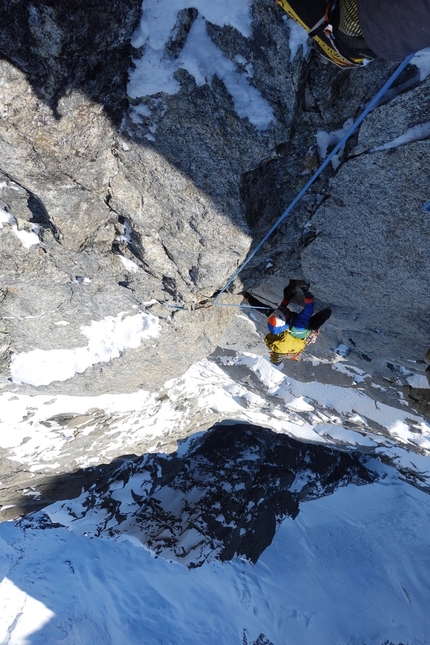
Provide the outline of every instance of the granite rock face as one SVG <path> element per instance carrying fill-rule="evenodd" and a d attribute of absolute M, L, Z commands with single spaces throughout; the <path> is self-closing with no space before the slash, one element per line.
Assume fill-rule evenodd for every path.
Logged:
<path fill-rule="evenodd" d="M 241 130 L 227 148 L 228 122 L 241 122 L 230 106 L 218 120 L 225 130 L 224 138 L 211 133 L 219 149 L 226 148 L 218 160 L 216 150 L 197 170 L 213 175 L 222 160 L 231 179 L 229 186 L 217 180 L 217 199 L 181 168 L 181 161 L 166 153 L 166 138 L 160 137 L 160 144 L 150 146 L 137 127 L 135 135 L 119 127 L 126 115 L 127 74 L 131 64 L 130 40 L 140 14 L 140 2 L 113 2 L 108 6 L 42 2 L 32 5 L 20 1 L 3 6 L 1 85 L 2 119 L 0 125 L 1 176 L 2 334 L 3 378 L 7 379 L 9 355 L 33 350 L 70 349 L 86 345 L 80 329 L 87 324 L 125 311 L 129 316 L 138 308 L 159 316 L 163 329 L 161 347 L 138 348 L 103 366 L 48 389 L 76 394 L 156 388 L 211 351 L 234 311 L 222 308 L 188 312 L 222 285 L 244 257 L 251 242 L 246 227 L 241 225 L 243 207 L 238 194 L 240 171 L 237 161 L 227 161 L 239 138 L 249 150 L 262 137 L 250 124 L 248 140 Z M 184 104 L 180 120 L 173 104 L 164 121 L 172 129 L 170 146 L 183 137 L 182 128 L 190 129 L 213 106 L 214 92 L 206 86 L 198 110 L 186 87 L 178 97 Z M 191 149 L 184 149 L 184 158 L 191 158 L 207 138 L 197 129 Z M 253 160 L 266 148 L 261 145 Z"/>
<path fill-rule="evenodd" d="M 141 4 L 138 0 L 114 0 L 110 2 L 103 2 L 72 0 L 66 3 L 44 0 L 31 3 L 26 0 L 5 0 L 0 9 L 1 57 L 8 60 L 23 72 L 32 92 L 53 111 L 55 117 L 61 119 L 62 112 L 58 105 L 60 98 L 70 91 L 77 90 L 86 94 L 89 99 L 99 103 L 115 122 L 121 121 L 126 102 L 124 88 L 127 78 L 127 66 L 125 62 L 129 56 L 130 39 L 139 19 Z"/>
<path fill-rule="evenodd" d="M 191 7 L 179 11 L 161 53 L 174 71 L 175 91 L 132 92 L 126 83 L 147 47 L 134 35 L 141 19 L 141 3 L 133 0 L 96 3 L 7 0 L 0 9 L 0 253 L 1 257 L 0 328 L 0 370 L 2 387 L 10 386 L 10 358 L 36 350 L 68 350 L 86 346 L 82 330 L 96 321 L 146 312 L 159 318 L 160 335 L 63 381 L 55 381 L 36 387 L 27 382 L 13 384 L 21 390 L 71 394 L 133 391 L 140 387 L 155 390 L 213 350 L 235 311 L 234 307 L 205 308 L 206 301 L 221 288 L 308 178 L 327 152 L 318 131 L 336 132 L 369 100 L 395 66 L 379 61 L 362 70 L 346 72 L 324 65 L 313 50 L 307 56 L 290 51 L 288 23 L 282 10 L 269 0 L 254 3 L 247 30 L 213 23 Z M 428 347 L 425 303 L 428 296 L 428 217 L 421 209 L 428 198 L 428 150 L 425 132 L 428 80 L 420 83 L 413 65 L 398 82 L 398 95 L 392 94 L 373 114 L 333 167 L 328 170 L 234 284 L 233 293 L 255 285 L 276 299 L 288 278 L 308 279 L 321 302 L 335 310 L 326 332 L 333 343 L 349 339 L 377 360 L 418 360 Z M 184 64 L 189 38 L 198 31 L 227 72 L 201 73 Z M 373 150 L 407 133 L 402 147 Z M 238 305 L 241 296 L 229 294 L 223 302 Z M 246 101 L 238 101 L 235 86 L 242 88 Z M 256 96 L 260 112 L 248 111 Z"/>
<path fill-rule="evenodd" d="M 373 110 L 336 160 L 322 175 L 265 246 L 264 252 L 244 273 L 259 294 L 266 294 L 272 302 L 278 302 L 285 283 L 290 277 L 309 280 L 319 307 L 330 306 L 334 313 L 324 329 L 333 350 L 340 342 L 347 345 L 358 355 L 366 355 L 366 370 L 378 371 L 382 364 L 408 365 L 414 371 L 414 365 L 422 372 L 429 334 L 428 311 L 429 289 L 429 216 L 425 209 L 429 199 L 428 172 L 429 153 L 428 96 L 429 78 L 420 83 L 415 68 L 411 66 L 379 107 Z M 322 96 L 323 76 L 316 85 L 315 69 L 311 68 L 306 80 L 302 106 L 303 123 L 298 123 L 286 158 L 273 161 L 248 174 L 255 180 L 250 194 L 260 194 L 261 209 L 252 229 L 260 235 L 273 223 L 273 212 L 281 213 L 289 204 L 315 168 L 338 139 L 345 114 L 346 105 L 352 118 L 359 114 L 359 104 L 352 101 L 351 84 L 355 84 L 356 94 L 364 105 L 393 70 L 384 62 L 354 73 L 347 78 L 340 73 L 332 78 L 332 90 L 338 89 L 334 104 L 328 107 L 327 96 Z M 313 129 L 319 133 L 305 156 L 304 135 Z"/>
<path fill-rule="evenodd" d="M 316 292 L 336 306 L 337 319 L 350 333 L 357 344 L 368 348 L 371 356 L 402 362 L 424 359 L 429 338 L 428 304 L 430 295 L 429 248 L 430 218 L 424 207 L 429 200 L 428 166 L 430 159 L 429 131 L 427 122 L 429 78 L 424 83 L 375 110 L 361 128 L 357 142 L 331 182 L 330 195 L 318 209 L 311 222 L 317 236 L 302 253 L 303 270 L 316 287 Z"/>

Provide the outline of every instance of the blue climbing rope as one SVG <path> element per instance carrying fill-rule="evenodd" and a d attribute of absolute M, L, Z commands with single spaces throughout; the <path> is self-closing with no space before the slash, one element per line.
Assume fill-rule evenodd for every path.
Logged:
<path fill-rule="evenodd" d="M 369 113 L 380 101 L 385 93 L 409 63 L 415 54 L 412 54 L 406 57 L 375 96 L 368 104 L 361 114 L 327 157 L 311 178 L 294 199 L 288 207 L 242 264 L 217 295 L 213 301 L 212 306 L 224 306 L 216 303 L 220 297 L 259 250 L 271 235 L 286 218 L 298 202 L 311 186 L 334 157 L 341 149 L 345 144 L 348 139 L 355 131 Z"/>

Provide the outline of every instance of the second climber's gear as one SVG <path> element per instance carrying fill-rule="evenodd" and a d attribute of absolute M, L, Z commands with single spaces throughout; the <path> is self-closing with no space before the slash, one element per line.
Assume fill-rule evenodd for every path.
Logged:
<path fill-rule="evenodd" d="M 323 57 L 342 68 L 351 68 L 366 65 L 376 56 L 367 46 L 361 33 L 356 4 L 356 0 L 333 0 L 333 2 L 326 2 L 326 0 L 275 0 L 287 13 L 291 17 L 303 27 L 319 46 Z"/>

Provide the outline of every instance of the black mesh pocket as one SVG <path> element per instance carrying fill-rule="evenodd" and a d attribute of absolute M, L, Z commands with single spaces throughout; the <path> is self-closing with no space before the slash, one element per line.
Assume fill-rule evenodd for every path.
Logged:
<path fill-rule="evenodd" d="M 357 0 L 340 0 L 340 5 L 339 30 L 345 34 L 352 37 L 361 37 L 363 36 L 358 17 Z"/>

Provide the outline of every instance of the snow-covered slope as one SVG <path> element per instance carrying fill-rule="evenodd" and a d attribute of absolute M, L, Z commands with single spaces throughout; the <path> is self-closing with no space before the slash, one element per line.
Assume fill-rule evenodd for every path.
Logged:
<path fill-rule="evenodd" d="M 167 384 L 164 392 L 91 398 L 2 395 L 0 438 L 4 463 L 13 466 L 1 475 L 6 494 L 15 469 L 28 472 L 25 489 L 2 507 L 4 517 L 45 506 L 50 500 L 67 498 L 67 488 L 58 473 L 70 471 L 73 463 L 83 469 L 72 485 L 77 499 L 53 504 L 21 521 L 0 524 L 2 580 L 0 584 L 0 642 L 16 645 L 43 643 L 140 644 L 311 645 L 417 645 L 428 640 L 430 589 L 426 573 L 430 563 L 429 426 L 426 420 L 395 401 L 377 402 L 373 393 L 389 395 L 367 377 L 354 383 L 353 367 L 334 353 L 331 368 L 334 378 L 345 378 L 344 385 L 300 381 L 270 365 L 248 319 L 240 315 L 224 340 L 224 347 L 235 345 L 245 326 L 254 345 L 254 354 L 220 348 L 212 358 L 194 366 L 182 378 Z M 105 462 L 124 455 L 100 471 L 93 467 L 95 450 Z M 318 360 L 310 354 L 304 362 L 316 369 Z M 40 484 L 48 471 L 52 472 L 49 488 Z M 204 433 L 214 420 L 230 420 Z"/>
<path fill-rule="evenodd" d="M 10 645 L 62 644 L 121 645 L 219 645 L 352 645 L 416 645 L 428 642 L 430 631 L 429 605 L 430 587 L 427 573 L 430 565 L 430 504 L 428 495 L 406 484 L 389 478 L 366 486 L 339 489 L 331 496 L 309 502 L 296 519 L 284 521 L 270 546 L 255 565 L 239 559 L 222 563 L 214 561 L 192 570 L 167 561 L 129 543 L 79 536 L 61 527 L 43 529 L 36 523 L 23 521 L 20 526 L 4 523 L 0 527 L 0 569 L 2 575 L 0 605 L 0 642 Z"/>

